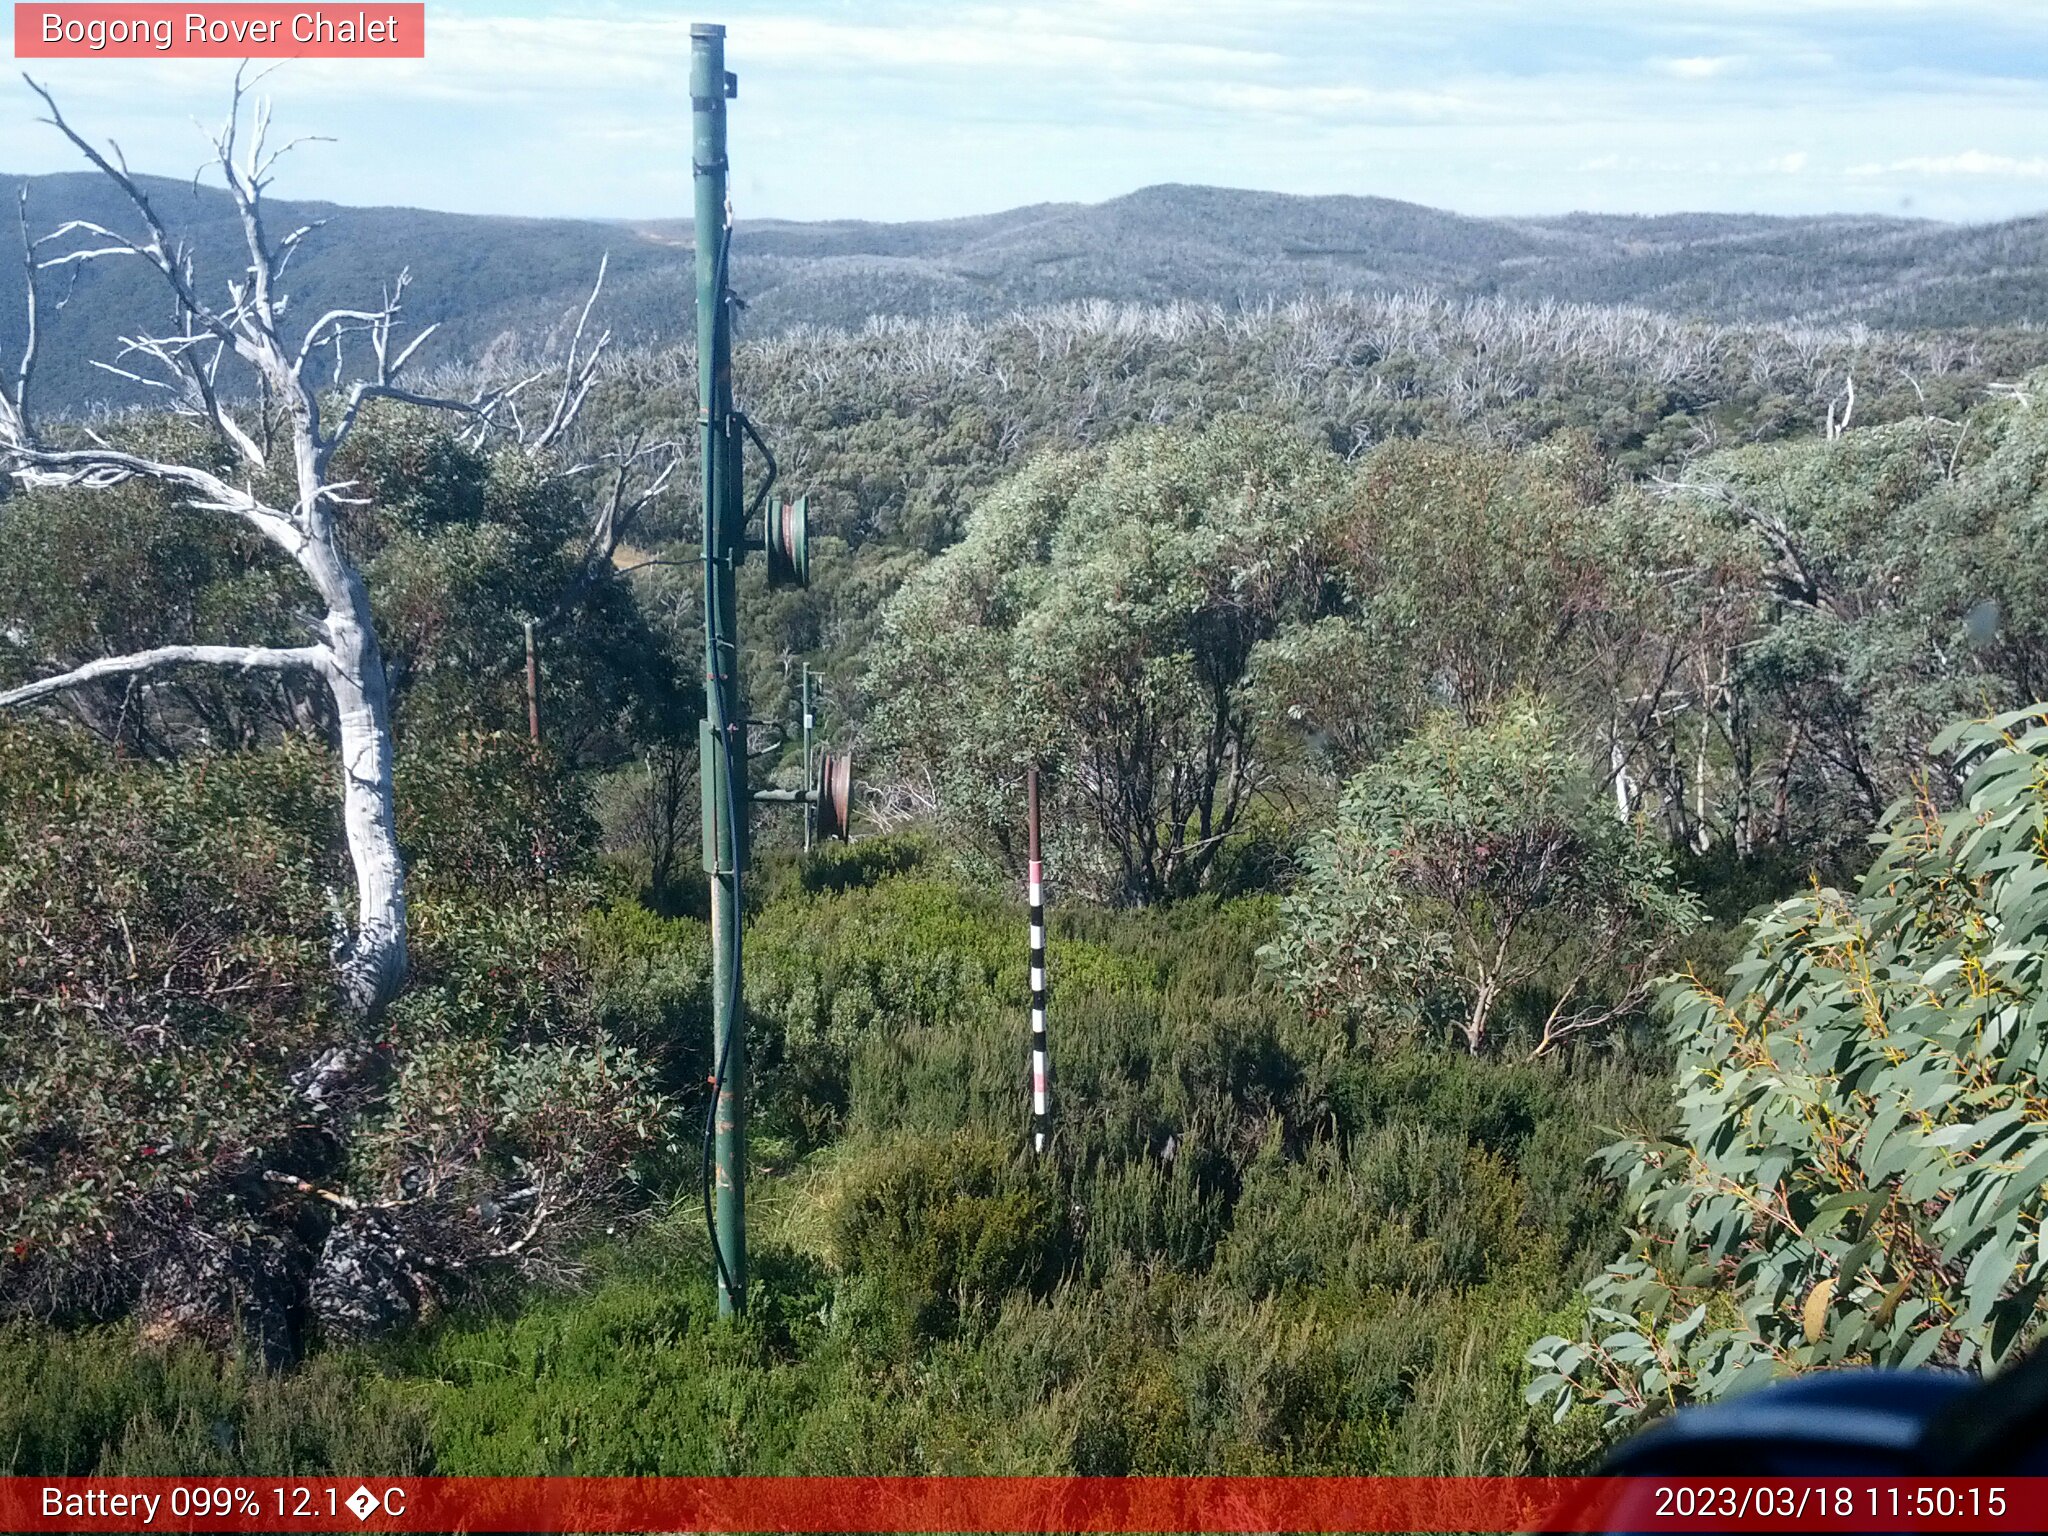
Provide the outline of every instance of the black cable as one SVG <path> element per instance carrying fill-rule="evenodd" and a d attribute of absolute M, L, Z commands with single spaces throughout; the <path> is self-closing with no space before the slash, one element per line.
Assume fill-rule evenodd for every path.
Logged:
<path fill-rule="evenodd" d="M 738 1294 L 719 1241 L 714 1196 L 715 1149 L 718 1107 L 725 1087 L 734 1039 L 745 1024 L 740 1016 L 741 984 L 740 914 L 741 904 L 740 846 L 742 838 L 735 792 L 736 773 L 720 658 L 721 673 L 712 692 L 716 702 L 714 723 L 723 763 L 726 812 L 732 831 L 732 941 L 727 1001 L 727 1030 L 716 1057 L 704 1125 L 702 1151 L 702 1201 L 706 1227 L 723 1295 L 732 1298 L 735 1310 L 743 1310 L 745 1298 Z M 713 341 L 714 390 L 716 361 L 723 348 L 727 324 L 726 281 L 732 230 L 728 222 L 721 242 L 714 275 L 716 310 Z M 717 573 L 713 562 L 706 561 L 706 623 L 715 615 Z M 706 518 L 718 515 L 721 509 L 706 507 Z M 713 857 L 717 860 L 717 839 L 713 836 Z M 708 461 L 702 468 L 708 479 L 710 468 Z"/>

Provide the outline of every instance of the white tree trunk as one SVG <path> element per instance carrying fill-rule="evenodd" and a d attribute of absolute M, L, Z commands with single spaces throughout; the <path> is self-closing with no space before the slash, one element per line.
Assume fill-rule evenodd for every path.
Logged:
<path fill-rule="evenodd" d="M 336 708 L 343 783 L 343 816 L 357 892 L 357 921 L 340 964 L 340 983 L 351 1008 L 372 1017 L 396 996 L 407 971 L 407 906 L 405 872 L 396 833 L 392 729 L 386 676 L 361 580 L 343 567 L 350 604 L 347 610 L 330 609 L 327 624 L 334 661 L 326 676 Z"/>
<path fill-rule="evenodd" d="M 1617 728 L 1611 739 L 1611 771 L 1618 819 L 1626 823 L 1634 813 L 1637 788 L 1627 764 L 1627 758 L 1620 742 Z"/>

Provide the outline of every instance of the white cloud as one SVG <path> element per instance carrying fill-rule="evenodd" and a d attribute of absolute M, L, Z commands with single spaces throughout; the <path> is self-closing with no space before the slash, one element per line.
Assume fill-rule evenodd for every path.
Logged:
<path fill-rule="evenodd" d="M 1993 218 L 2046 204 L 2048 121 L 2043 0 L 1673 0 L 1654 8 L 1618 0 L 1098 0 L 726 0 L 729 61 L 743 79 L 733 129 L 747 211 L 795 216 L 941 217 L 1037 201 L 1105 197 L 1156 181 L 1209 181 L 1293 191 L 1377 192 L 1479 213 L 1710 207 L 1809 212 L 1818 202 L 1893 211 L 1909 191 L 1919 212 Z M 675 213 L 688 199 L 688 10 L 653 0 L 436 0 L 426 61 L 293 61 L 271 81 L 283 127 L 338 138 L 290 164 L 277 195 L 527 213 Z M 232 61 L 53 61 L 40 67 L 83 128 L 120 140 L 149 171 L 187 175 L 206 147 L 188 119 L 219 117 Z M 72 167 L 76 159 L 42 128 L 26 90 L 0 86 L 0 164 L 22 172 Z M 2019 152 L 1929 153 L 1956 140 Z"/>
<path fill-rule="evenodd" d="M 856 76 L 878 70 L 967 79 L 994 75 L 1233 76 L 1267 74 L 1289 63 L 1284 53 L 1186 40 L 1186 28 L 1167 33 L 1142 23 L 1144 5 L 1132 4 L 1129 24 L 1120 28 L 1086 7 L 1022 9 L 967 7 L 893 24 L 844 22 L 797 14 L 757 14 L 734 28 L 729 57 L 741 69 L 801 70 L 811 78 Z M 328 95 L 497 104 L 521 96 L 615 98 L 623 89 L 672 94 L 687 73 L 690 45 L 687 15 L 583 14 L 566 10 L 542 15 L 432 14 L 428 57 L 423 60 L 295 60 L 272 78 L 279 97 Z M 126 95 L 138 74 L 169 98 L 216 101 L 225 94 L 189 60 L 130 60 L 117 95 Z M 73 70 L 88 90 L 113 84 L 108 61 L 92 61 Z"/>
<path fill-rule="evenodd" d="M 1703 80 L 1718 78 L 1746 62 L 1741 55 L 1704 55 L 1698 56 L 1653 59 L 1653 67 L 1660 72 L 1680 79 Z"/>
<path fill-rule="evenodd" d="M 1306 118 L 1352 124 L 1393 121 L 1420 122 L 1497 118 L 1509 111 L 1506 104 L 1467 93 L 1353 86 L 1277 85 L 1229 81 L 1223 82 L 1197 81 L 1159 84 L 1151 89 L 1162 99 L 1230 114 L 1255 114 L 1263 117 Z"/>
<path fill-rule="evenodd" d="M 1996 177 L 2026 179 L 2048 179 L 2048 157 L 2021 158 L 1973 150 L 1945 156 L 1912 156 L 1885 163 L 1865 163 L 1850 167 L 1847 174 L 1861 178 L 1901 175 L 1934 177 Z"/>
<path fill-rule="evenodd" d="M 1180 41 L 1176 32 L 1163 41 L 1157 34 L 1105 33 L 1072 25 L 1062 12 L 950 11 L 945 21 L 906 25 L 855 24 L 793 17 L 757 17 L 746 25 L 747 57 L 764 63 L 923 69 L 1080 69 L 1126 73 L 1164 68 L 1271 69 L 1287 62 L 1283 55 L 1269 51 Z"/>

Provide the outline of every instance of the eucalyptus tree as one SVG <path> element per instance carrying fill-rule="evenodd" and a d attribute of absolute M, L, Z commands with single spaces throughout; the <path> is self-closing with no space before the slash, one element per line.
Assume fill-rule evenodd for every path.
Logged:
<path fill-rule="evenodd" d="M 1634 1242 L 1588 1286 L 1588 1318 L 1578 1337 L 1549 1336 L 1532 1347 L 1530 1401 L 1549 1401 L 1561 1417 L 1582 1402 L 1617 1420 L 1735 1391 L 1775 1374 L 1854 1364 L 1995 1369 L 2039 1335 L 2048 1283 L 2048 1102 L 2041 1082 L 2048 947 L 2048 714 L 2039 705 L 1951 728 L 1935 745 L 1965 779 L 1959 805 L 1944 811 L 1925 795 L 1899 803 L 1861 889 L 1812 888 L 1757 917 L 1724 987 L 1688 977 L 1672 984 L 1672 1033 L 1679 1055 L 1671 1133 L 1622 1140 L 1603 1155 L 1635 1220 Z"/>
<path fill-rule="evenodd" d="M 1922 778 L 1950 795 L 1959 787 L 1951 766 L 1924 746 L 1946 720 L 2034 700 L 2048 681 L 2048 604 L 2043 601 L 2040 475 L 2048 460 L 2048 437 L 2025 402 L 2038 380 L 1955 421 L 1933 417 L 1837 431 L 1833 437 L 1714 453 L 1644 492 L 1632 530 L 1632 568 L 1662 585 L 1664 675 L 1642 695 L 1624 745 L 1633 778 L 1657 792 L 1672 839 L 1699 845 L 1726 833 L 1743 852 L 1774 840 L 1804 846 L 1851 845 Z"/>
<path fill-rule="evenodd" d="M 1446 1027 L 1475 1055 L 1493 1045 L 1509 1004 L 1532 999 L 1529 1054 L 1543 1056 L 1574 1036 L 1605 1029 L 1642 1012 L 1670 944 L 1699 921 L 1698 905 L 1674 880 L 1667 851 L 1639 819 L 1619 821 L 1606 809 L 1555 713 L 1524 696 L 1497 706 L 1475 723 L 1445 711 L 1347 785 L 1334 825 L 1310 840 L 1299 883 L 1284 902 L 1282 932 L 1263 955 L 1312 1015 L 1340 1023 L 1348 1037 Z"/>
<path fill-rule="evenodd" d="M 933 785 L 939 816 L 968 847 L 1014 859 L 1022 769 L 1034 761 L 1044 770 L 1054 806 L 1047 819 L 1066 854 L 1066 876 L 1137 904 L 1198 890 L 1267 779 L 1260 724 L 1269 712 L 1259 663 L 1263 648 L 1292 626 L 1333 616 L 1341 606 L 1339 460 L 1311 444 L 1280 432 L 1231 421 L 1201 434 L 1157 430 L 1130 435 L 1105 450 L 1043 457 L 981 503 L 961 542 L 914 577 L 887 609 L 869 670 L 873 734 L 898 780 Z"/>

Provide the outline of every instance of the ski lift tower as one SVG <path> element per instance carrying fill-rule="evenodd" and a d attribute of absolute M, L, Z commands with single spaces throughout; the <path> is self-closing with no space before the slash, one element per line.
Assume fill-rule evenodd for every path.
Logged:
<path fill-rule="evenodd" d="M 737 77 L 724 69 L 724 27 L 702 23 L 691 26 L 691 82 L 699 461 L 703 533 L 705 644 L 705 713 L 699 735 L 704 865 L 710 883 L 714 1062 L 705 1127 L 704 1199 L 722 1316 L 745 1310 L 747 1290 L 745 1211 L 747 1065 L 741 978 L 742 877 L 747 861 L 748 808 L 755 802 L 799 804 L 814 812 L 818 836 L 845 839 L 852 791 L 849 759 L 822 753 L 816 786 L 809 781 L 808 751 L 803 789 L 747 791 L 748 723 L 741 696 L 737 628 L 737 571 L 751 549 L 765 553 L 768 583 L 776 588 L 808 585 L 807 501 L 801 497 L 769 506 L 777 469 L 766 442 L 734 403 L 732 380 L 731 216 L 728 189 L 726 102 L 737 95 Z M 745 447 L 750 443 L 762 459 L 763 478 L 750 498 L 745 491 Z"/>

